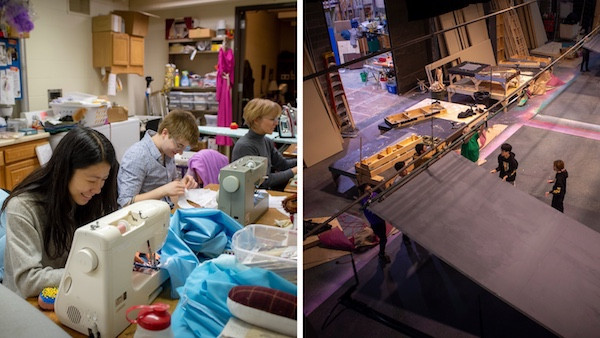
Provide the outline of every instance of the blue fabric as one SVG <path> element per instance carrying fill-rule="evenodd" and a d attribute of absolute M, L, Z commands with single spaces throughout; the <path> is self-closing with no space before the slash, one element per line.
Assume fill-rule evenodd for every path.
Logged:
<path fill-rule="evenodd" d="M 205 262 L 198 266 L 189 276 L 185 284 L 179 291 L 181 298 L 171 318 L 171 326 L 175 337 L 217 337 L 222 331 L 231 315 L 226 303 L 229 291 L 235 286 L 246 285 L 254 285 L 272 288 L 296 295 L 297 291 L 297 286 L 274 273 L 270 271 L 258 268 L 249 268 L 236 262 L 234 256 L 222 255 L 217 258 Z"/>
<path fill-rule="evenodd" d="M 208 259 L 216 257 L 223 253 L 225 249 L 231 249 L 231 239 L 234 233 L 243 228 L 240 224 L 228 215 L 217 209 L 196 209 L 178 209 L 171 218 L 169 231 L 164 245 L 161 250 L 162 267 L 169 272 L 171 283 L 171 294 L 172 298 L 178 298 L 177 289 L 184 285 L 186 279 L 195 268 L 202 262 Z"/>
<path fill-rule="evenodd" d="M 4 265 L 4 254 L 6 243 L 6 215 L 4 211 L 0 216 L 0 283 L 3 279 Z M 4 201 L 9 195 L 8 193 L 1 189 L 0 190 L 0 208 L 2 204 L 3 206 Z"/>

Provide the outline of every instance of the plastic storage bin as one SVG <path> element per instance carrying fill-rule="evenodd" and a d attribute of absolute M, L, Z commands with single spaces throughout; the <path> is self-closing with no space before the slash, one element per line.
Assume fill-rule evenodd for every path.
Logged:
<path fill-rule="evenodd" d="M 288 280 L 295 283 L 297 276 L 297 231 L 257 224 L 251 224 L 236 232 L 232 238 L 232 248 L 235 254 L 237 261 L 249 267 L 257 267 L 270 270 L 278 274 Z"/>
<path fill-rule="evenodd" d="M 179 100 L 169 100 L 169 102 L 168 106 L 169 110 L 172 110 L 177 109 L 181 107 L 181 104 Z"/>
<path fill-rule="evenodd" d="M 192 93 L 184 93 L 183 91 L 180 95 L 180 100 L 182 104 L 185 103 L 193 103 L 194 101 L 194 94 Z"/>
<path fill-rule="evenodd" d="M 206 121 L 206 126 L 217 126 L 217 115 L 204 114 L 204 117 Z"/>

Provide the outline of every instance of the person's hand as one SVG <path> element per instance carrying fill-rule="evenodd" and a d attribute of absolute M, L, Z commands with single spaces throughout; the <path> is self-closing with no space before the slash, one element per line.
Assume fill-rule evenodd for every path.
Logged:
<path fill-rule="evenodd" d="M 176 180 L 162 186 L 163 190 L 163 196 L 178 196 L 184 194 L 185 190 L 185 185 L 182 181 Z"/>
<path fill-rule="evenodd" d="M 547 183 L 552 184 L 550 183 L 554 183 L 554 180 L 553 179 L 549 179 L 548 181 L 547 179 Z"/>
<path fill-rule="evenodd" d="M 550 193 L 551 192 L 545 192 L 545 196 L 548 197 L 549 197 Z"/>
<path fill-rule="evenodd" d="M 195 181 L 193 177 L 189 175 L 185 175 L 181 181 L 185 186 L 185 189 L 194 189 L 198 187 L 198 183 Z"/>
<path fill-rule="evenodd" d="M 148 263 L 150 262 L 148 262 L 142 258 L 141 257 L 140 252 L 136 252 L 134 256 L 134 263 L 144 264 Z M 160 259 L 160 255 L 156 253 L 154 253 L 155 259 L 155 261 L 158 261 Z M 148 255 L 149 254 L 145 253 L 146 257 L 148 257 Z"/>
<path fill-rule="evenodd" d="M 495 169 L 491 170 L 490 173 L 492 173 L 492 174 L 497 172 L 497 170 Z"/>
<path fill-rule="evenodd" d="M 506 180 L 508 176 L 504 176 L 502 179 L 504 180 L 502 181 L 506 181 Z"/>
<path fill-rule="evenodd" d="M 294 167 L 292 168 L 291 169 L 294 174 L 297 174 L 297 167 Z"/>

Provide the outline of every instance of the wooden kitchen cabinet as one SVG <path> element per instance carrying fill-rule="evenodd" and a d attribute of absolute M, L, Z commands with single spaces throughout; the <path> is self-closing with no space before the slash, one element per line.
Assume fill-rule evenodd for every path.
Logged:
<path fill-rule="evenodd" d="M 28 175 L 34 170 L 40 166 L 35 150 L 35 147 L 48 143 L 48 134 L 44 137 L 35 139 L 29 141 L 30 138 L 25 137 L 15 140 L 10 140 L 14 142 L 4 146 L 0 146 L 0 188 L 11 190 Z"/>
<path fill-rule="evenodd" d="M 107 32 L 93 32 L 93 66 L 98 68 L 102 67 L 109 68 L 111 73 L 119 74 L 122 73 L 134 73 L 143 76 L 144 54 L 144 37 L 131 36 L 125 33 Z"/>

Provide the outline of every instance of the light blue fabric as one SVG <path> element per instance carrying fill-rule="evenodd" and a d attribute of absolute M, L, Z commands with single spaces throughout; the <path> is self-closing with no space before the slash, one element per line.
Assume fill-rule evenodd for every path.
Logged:
<path fill-rule="evenodd" d="M 0 216 L 0 283 L 3 279 L 4 267 L 4 254 L 6 243 L 6 215 L 4 211 Z M 8 193 L 1 189 L 0 190 L 0 209 L 4 201 L 9 195 Z"/>
<path fill-rule="evenodd" d="M 179 291 L 181 298 L 171 318 L 171 326 L 175 337 L 217 337 L 222 331 L 231 315 L 226 303 L 229 291 L 235 286 L 246 285 L 253 285 L 267 287 L 280 290 L 292 294 L 297 295 L 297 286 L 274 273 L 270 271 L 258 268 L 249 268 L 236 262 L 234 256 L 222 255 L 217 258 L 202 263 L 190 274 L 185 284 Z"/>
<path fill-rule="evenodd" d="M 208 259 L 216 257 L 223 253 L 225 249 L 231 249 L 231 239 L 234 233 L 243 228 L 240 224 L 228 215 L 217 209 L 178 209 L 171 218 L 169 231 L 161 252 L 162 267 L 169 272 L 171 283 L 171 294 L 172 298 L 178 298 L 177 289 L 184 285 L 186 279 L 195 268 L 202 262 Z"/>

